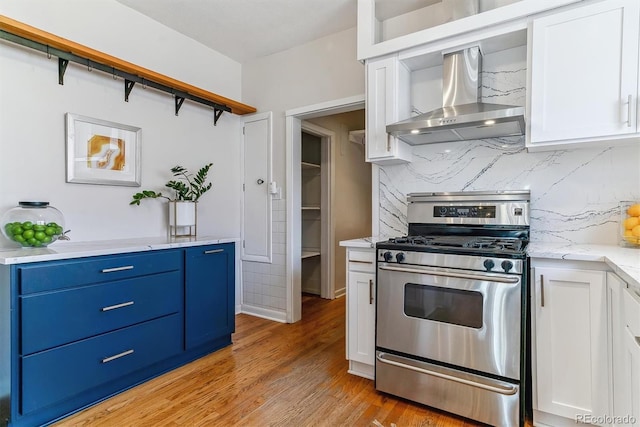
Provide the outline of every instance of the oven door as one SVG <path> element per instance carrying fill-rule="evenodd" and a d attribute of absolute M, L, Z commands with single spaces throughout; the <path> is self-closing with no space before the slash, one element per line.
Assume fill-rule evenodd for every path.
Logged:
<path fill-rule="evenodd" d="M 521 277 L 516 275 L 476 272 L 463 270 L 379 263 L 377 281 L 377 298 L 376 347 L 513 379 L 520 380 L 521 292 Z"/>

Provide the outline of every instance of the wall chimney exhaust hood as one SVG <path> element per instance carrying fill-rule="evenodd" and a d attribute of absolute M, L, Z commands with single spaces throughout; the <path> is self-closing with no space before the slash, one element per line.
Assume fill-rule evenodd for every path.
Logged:
<path fill-rule="evenodd" d="M 482 60 L 479 47 L 475 46 L 459 51 L 445 54 L 443 58 L 443 107 L 433 111 L 426 113 L 386 126 L 386 132 L 411 145 L 498 137 L 523 135 L 525 130 L 524 115 L 524 107 L 484 103 L 480 102 L 480 92 L 481 84 L 480 73 Z"/>

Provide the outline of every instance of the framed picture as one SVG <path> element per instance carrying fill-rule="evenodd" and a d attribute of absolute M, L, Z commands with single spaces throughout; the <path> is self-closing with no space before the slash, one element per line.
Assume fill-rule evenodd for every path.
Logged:
<path fill-rule="evenodd" d="M 141 128 L 101 120 L 70 113 L 66 113 L 66 150 L 67 156 L 66 175 L 66 182 L 75 183 L 130 186 L 141 186 L 141 177 L 140 162 L 141 154 Z"/>

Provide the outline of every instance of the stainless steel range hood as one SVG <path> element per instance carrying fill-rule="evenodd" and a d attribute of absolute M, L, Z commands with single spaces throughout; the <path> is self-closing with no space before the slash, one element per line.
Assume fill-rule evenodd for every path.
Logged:
<path fill-rule="evenodd" d="M 484 103 L 480 102 L 480 92 L 481 84 L 480 73 L 482 60 L 479 47 L 476 46 L 444 55 L 443 70 L 443 107 L 387 126 L 385 131 L 411 145 L 486 138 L 523 135 L 525 130 L 524 115 L 524 107 L 516 106 Z"/>

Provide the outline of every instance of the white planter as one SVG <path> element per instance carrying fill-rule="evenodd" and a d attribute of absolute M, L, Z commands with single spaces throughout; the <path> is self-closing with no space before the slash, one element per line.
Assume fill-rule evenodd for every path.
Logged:
<path fill-rule="evenodd" d="M 197 202 L 185 201 L 173 201 L 169 203 L 169 227 L 171 236 L 196 236 L 197 212 Z"/>

